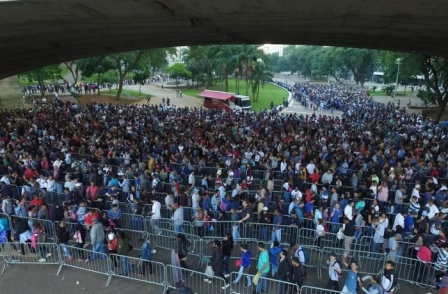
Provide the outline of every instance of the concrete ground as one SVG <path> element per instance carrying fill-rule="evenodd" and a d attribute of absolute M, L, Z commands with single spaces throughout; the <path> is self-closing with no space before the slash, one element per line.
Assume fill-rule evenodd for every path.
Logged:
<path fill-rule="evenodd" d="M 162 99 L 165 98 L 165 101 L 168 97 L 170 100 L 170 105 L 174 105 L 181 108 L 186 107 L 201 107 L 203 104 L 203 100 L 201 99 L 186 95 L 182 95 L 182 98 L 177 97 L 176 89 L 165 89 L 167 88 L 162 89 L 159 84 L 151 84 L 149 85 L 145 85 L 141 87 L 141 92 L 148 94 L 153 95 L 150 101 L 150 105 L 158 105 L 162 104 Z M 139 86 L 124 86 L 124 89 L 129 89 L 138 91 Z M 139 100 L 133 104 L 147 104 L 146 100 Z"/>

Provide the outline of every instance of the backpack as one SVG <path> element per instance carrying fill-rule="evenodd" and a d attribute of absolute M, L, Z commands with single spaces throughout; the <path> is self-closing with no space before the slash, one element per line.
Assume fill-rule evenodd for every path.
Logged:
<path fill-rule="evenodd" d="M 338 260 L 337 260 L 333 263 L 333 267 L 337 264 L 338 264 L 340 269 L 341 269 L 341 273 L 340 273 L 333 269 L 336 274 L 340 277 L 342 276 L 342 269 Z"/>
<path fill-rule="evenodd" d="M 302 247 L 300 247 L 296 252 L 296 256 L 299 257 L 299 252 L 302 251 L 304 256 L 305 261 L 304 262 L 305 264 L 309 264 L 308 263 L 310 259 L 310 256 L 308 250 L 306 248 Z"/>

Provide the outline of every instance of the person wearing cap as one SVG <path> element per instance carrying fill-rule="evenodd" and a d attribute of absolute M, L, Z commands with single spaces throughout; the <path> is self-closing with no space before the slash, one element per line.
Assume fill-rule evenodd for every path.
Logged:
<path fill-rule="evenodd" d="M 104 240 L 105 236 L 104 229 L 103 225 L 98 221 L 100 220 L 96 218 L 92 220 L 93 225 L 90 231 L 90 239 L 92 244 L 93 250 L 90 260 L 96 260 L 96 256 L 98 252 L 101 253 L 101 258 L 104 259 L 104 255 L 105 251 L 104 246 Z M 86 264 L 89 260 L 87 259 L 86 259 Z"/>
<path fill-rule="evenodd" d="M 400 250 L 399 250 L 401 245 L 400 244 L 399 242 L 402 241 L 402 235 L 399 233 L 397 233 L 393 236 L 389 237 L 388 242 L 388 246 L 389 250 L 388 257 L 389 260 L 396 261 L 397 257 L 399 257 Z"/>
<path fill-rule="evenodd" d="M 339 280 L 340 277 L 342 273 L 341 266 L 337 259 L 336 255 L 333 251 L 330 255 L 329 260 L 327 260 L 327 262 L 329 269 L 329 279 L 325 287 L 325 289 L 340 291 Z"/>
<path fill-rule="evenodd" d="M 183 207 L 179 206 L 179 204 L 175 203 L 172 206 L 172 207 L 174 211 L 173 215 L 171 218 L 172 222 L 173 220 L 174 232 L 178 233 L 182 233 L 183 231 L 182 224 L 183 226 L 184 220 L 184 216 Z"/>
<path fill-rule="evenodd" d="M 420 193 L 419 195 L 421 187 L 420 184 L 416 184 L 412 191 L 411 196 L 415 196 L 416 197 L 419 199 L 420 197 Z"/>
<path fill-rule="evenodd" d="M 109 254 L 117 254 L 118 242 L 118 238 L 113 230 L 109 232 L 109 233 L 107 236 L 107 240 L 108 252 L 111 259 L 113 263 L 115 268 L 117 268 L 118 264 L 117 263 L 117 256 Z"/>

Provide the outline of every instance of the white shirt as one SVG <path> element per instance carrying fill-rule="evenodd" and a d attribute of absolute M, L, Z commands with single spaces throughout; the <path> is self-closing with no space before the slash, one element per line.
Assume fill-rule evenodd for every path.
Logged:
<path fill-rule="evenodd" d="M 151 219 L 159 219 L 161 218 L 161 214 L 160 212 L 161 206 L 160 202 L 156 201 L 152 206 L 152 215 Z"/>
<path fill-rule="evenodd" d="M 59 168 L 62 163 L 63 162 L 59 159 L 58 159 L 53 162 L 53 166 L 55 166 Z"/>
<path fill-rule="evenodd" d="M 346 205 L 346 207 L 344 209 L 344 214 L 348 219 L 352 220 L 353 218 L 353 207 L 349 206 L 351 205 Z"/>
<path fill-rule="evenodd" d="M 315 165 L 311 163 L 309 163 L 306 167 L 308 174 L 310 174 L 310 175 L 314 173 L 315 167 Z"/>
<path fill-rule="evenodd" d="M 283 172 L 285 171 L 287 167 L 287 163 L 285 162 L 281 162 L 280 167 L 280 171 Z"/>
<path fill-rule="evenodd" d="M 428 219 L 432 219 L 435 215 L 435 214 L 439 213 L 439 210 L 436 205 L 429 206 L 429 204 L 428 204 L 425 206 L 429 208 L 428 217 Z"/>
<path fill-rule="evenodd" d="M 303 196 L 300 190 L 293 190 L 291 193 L 291 197 L 294 198 L 298 198 L 300 200 L 302 197 Z"/>
<path fill-rule="evenodd" d="M 397 213 L 399 214 L 396 214 L 392 228 L 393 231 L 396 231 L 396 228 L 399 224 L 403 229 L 404 227 L 404 218 L 402 214 L 401 213 Z"/>
<path fill-rule="evenodd" d="M 193 208 L 197 208 L 199 205 L 200 197 L 198 193 L 193 193 L 192 198 L 192 206 Z"/>
<path fill-rule="evenodd" d="M 293 201 L 289 204 L 288 213 L 288 214 L 292 214 L 291 213 L 294 209 L 294 207 L 296 203 Z"/>
<path fill-rule="evenodd" d="M 47 180 L 46 183 L 46 187 L 48 192 L 53 192 L 54 190 L 55 181 L 53 180 Z"/>
<path fill-rule="evenodd" d="M 419 192 L 420 191 L 415 188 L 413 188 L 412 192 L 411 197 L 414 196 L 416 196 L 419 200 L 420 197 Z"/>
<path fill-rule="evenodd" d="M 7 176 L 3 176 L 0 180 L 0 183 L 2 180 L 5 184 L 10 185 L 10 181 L 8 177 Z"/>

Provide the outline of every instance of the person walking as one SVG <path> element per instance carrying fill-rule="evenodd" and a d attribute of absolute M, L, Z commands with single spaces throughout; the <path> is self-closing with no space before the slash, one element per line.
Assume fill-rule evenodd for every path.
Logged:
<path fill-rule="evenodd" d="M 272 246 L 268 251 L 270 256 L 271 270 L 271 276 L 274 277 L 276 276 L 276 273 L 278 269 L 278 262 L 279 256 L 283 248 L 279 243 L 278 241 L 274 241 Z"/>
<path fill-rule="evenodd" d="M 65 221 L 64 222 L 63 220 L 58 223 L 57 236 L 58 243 L 62 249 L 65 257 L 66 257 L 68 261 L 72 261 L 73 259 L 67 247 L 67 244 L 70 239 L 70 235 L 68 230 L 67 229 Z"/>
<path fill-rule="evenodd" d="M 128 237 L 125 232 L 121 231 L 118 231 L 118 241 L 117 254 L 120 255 L 120 259 L 121 271 L 120 275 L 126 276 L 128 275 L 130 270 L 131 270 L 131 264 L 128 258 L 128 253 L 132 250 L 132 246 L 130 245 L 130 241 Z"/>
<path fill-rule="evenodd" d="M 306 267 L 301 264 L 299 260 L 299 258 L 294 256 L 291 260 L 291 263 L 293 267 L 293 279 L 294 283 L 297 285 L 298 291 L 296 292 L 300 293 L 300 290 L 307 276 L 307 272 Z"/>
<path fill-rule="evenodd" d="M 187 256 L 188 256 L 189 242 L 186 238 L 184 234 L 180 233 L 176 235 L 177 239 L 177 246 L 176 253 L 178 254 L 179 260 L 181 267 L 188 270 L 190 269 L 188 265 L 186 264 Z"/>
<path fill-rule="evenodd" d="M 152 277 L 153 275 L 153 268 L 151 260 L 152 260 L 153 256 L 153 251 L 151 245 L 149 241 L 142 238 L 138 240 L 141 246 L 140 260 L 139 263 L 141 266 L 141 270 L 139 276 L 145 276 L 146 270 L 149 269 L 149 273 Z"/>
<path fill-rule="evenodd" d="M 263 291 L 263 292 L 267 292 L 267 288 L 266 277 L 270 270 L 269 257 L 268 251 L 265 249 L 265 245 L 263 242 L 259 242 L 258 245 L 258 249 L 260 253 L 259 255 L 257 267 L 257 275 L 259 275 L 258 285 L 257 283 L 256 288 L 256 289 L 254 293 L 259 294 Z"/>
<path fill-rule="evenodd" d="M 234 244 L 232 235 L 230 234 L 226 234 L 223 239 L 222 244 L 223 264 L 223 274 L 227 279 L 230 275 L 230 271 L 229 266 L 232 252 Z"/>
<path fill-rule="evenodd" d="M 215 276 L 223 278 L 225 282 L 225 285 L 221 288 L 223 289 L 227 289 L 230 285 L 226 277 L 224 276 L 223 271 L 223 262 L 222 245 L 220 241 L 218 240 L 214 240 L 216 241 L 212 242 L 213 251 L 210 262 L 210 267 L 211 265 Z M 212 283 L 212 278 L 207 276 L 204 280 L 205 282 Z"/>
<path fill-rule="evenodd" d="M 83 224 L 78 223 L 76 229 L 76 230 L 73 236 L 73 239 L 75 243 L 75 247 L 79 249 L 83 249 L 86 241 L 86 231 Z M 85 251 L 81 250 L 77 250 L 79 255 L 77 260 L 78 262 L 86 260 L 85 259 Z"/>
<path fill-rule="evenodd" d="M 358 269 L 358 265 L 356 261 L 351 261 L 350 265 L 350 269 L 348 272 L 347 278 L 346 279 L 345 284 L 341 292 L 341 294 L 356 294 L 358 285 L 361 287 L 363 286 L 362 280 L 359 274 Z M 349 268 L 349 264 L 347 262 L 343 261 L 344 265 Z"/>
<path fill-rule="evenodd" d="M 118 267 L 117 256 L 115 255 L 110 255 L 113 254 L 117 254 L 118 242 L 118 238 L 117 234 L 113 231 L 109 231 L 111 232 L 107 235 L 107 238 L 108 252 L 111 259 L 114 264 L 114 268 L 116 268 Z"/>
<path fill-rule="evenodd" d="M 107 258 L 104 255 L 105 251 L 104 246 L 104 241 L 105 237 L 104 228 L 97 218 L 96 218 L 92 220 L 93 225 L 90 231 L 90 237 L 93 249 L 93 251 L 91 255 L 90 260 L 95 260 L 98 252 L 101 253 L 101 258 L 103 259 Z M 85 263 L 89 263 L 89 259 L 85 259 Z"/>
<path fill-rule="evenodd" d="M 325 288 L 331 290 L 340 291 L 339 282 L 339 278 L 342 273 L 342 271 L 340 265 L 338 261 L 335 253 L 331 253 L 330 256 L 329 260 L 327 260 L 327 263 L 329 267 L 329 280 L 326 285 Z"/>
<path fill-rule="evenodd" d="M 248 249 L 248 245 L 244 243 L 240 245 L 240 249 L 242 252 L 242 257 L 240 263 L 240 269 L 239 269 L 237 278 L 233 281 L 233 284 L 238 284 L 240 280 L 243 275 L 243 272 L 246 276 L 247 282 L 246 287 L 250 287 L 252 285 L 252 281 L 249 275 L 248 275 L 251 263 L 251 253 Z"/>
<path fill-rule="evenodd" d="M 285 284 L 281 282 L 289 282 L 290 278 L 291 278 L 292 268 L 287 258 L 288 256 L 288 251 L 283 249 L 282 249 L 279 255 L 280 259 L 278 264 L 278 268 L 275 275 L 275 278 L 280 280 L 278 294 L 285 294 L 286 290 Z"/>

